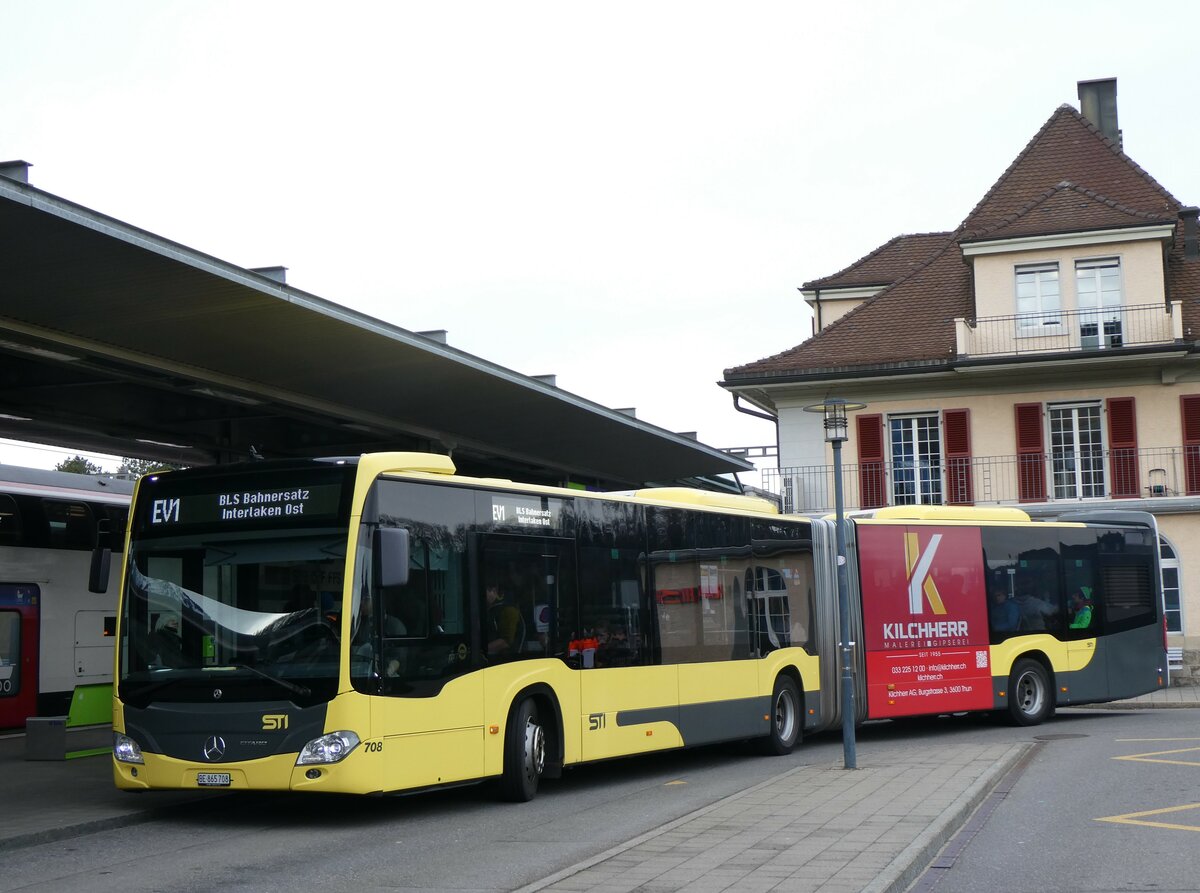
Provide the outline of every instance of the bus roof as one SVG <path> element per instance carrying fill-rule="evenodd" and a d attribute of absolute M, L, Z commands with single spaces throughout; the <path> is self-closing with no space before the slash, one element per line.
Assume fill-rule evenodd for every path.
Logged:
<path fill-rule="evenodd" d="M 915 505 L 898 505 L 884 507 L 863 513 L 855 513 L 855 519 L 930 521 L 940 522 L 947 521 L 1030 523 L 1031 518 L 1025 511 L 1010 507 L 986 507 Z"/>
<path fill-rule="evenodd" d="M 779 515 L 778 510 L 774 504 L 763 498 L 681 487 L 644 488 L 635 491 L 600 492 L 515 482 L 507 479 L 475 478 L 457 475 L 452 458 L 443 455 L 411 452 L 365 454 L 359 458 L 360 473 L 373 477 L 383 474 L 402 474 L 407 476 L 437 478 L 453 477 L 458 482 L 569 497 L 611 498 L 615 499 L 762 515 Z"/>

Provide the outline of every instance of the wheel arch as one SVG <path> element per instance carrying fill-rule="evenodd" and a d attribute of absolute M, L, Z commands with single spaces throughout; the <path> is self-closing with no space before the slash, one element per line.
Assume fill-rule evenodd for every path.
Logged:
<path fill-rule="evenodd" d="M 563 714 L 558 696 L 551 686 L 543 682 L 538 682 L 524 687 L 515 693 L 509 706 L 506 718 L 506 727 L 512 724 L 519 705 L 525 700 L 532 700 L 537 708 L 548 741 L 545 777 L 555 778 L 561 775 L 564 758 L 564 735 Z"/>
<path fill-rule="evenodd" d="M 772 690 L 779 677 L 784 676 L 790 677 L 795 684 L 799 700 L 798 709 L 801 728 L 805 728 L 806 711 L 805 710 L 805 692 L 801 672 L 798 667 L 792 664 L 785 664 L 780 668 L 772 682 Z"/>

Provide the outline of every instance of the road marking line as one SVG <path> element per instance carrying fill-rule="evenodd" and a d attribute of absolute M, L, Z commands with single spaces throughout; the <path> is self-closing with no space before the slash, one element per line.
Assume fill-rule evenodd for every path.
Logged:
<path fill-rule="evenodd" d="M 1121 739 L 1114 739 L 1117 743 L 1140 742 L 1155 742 L 1160 741 L 1164 742 L 1175 741 L 1200 741 L 1200 737 L 1183 737 L 1179 738 L 1143 738 Z"/>
<path fill-rule="evenodd" d="M 1200 754 L 1200 747 L 1190 747 L 1147 753 L 1113 757 L 1114 760 L 1133 761 L 1139 761 L 1151 763 L 1159 763 L 1183 765 L 1200 767 L 1200 760 L 1181 760 L 1153 759 L 1157 757 L 1163 757 L 1175 754 L 1192 753 Z"/>
<path fill-rule="evenodd" d="M 1138 812 L 1115 816 L 1097 818 L 1096 821 L 1143 826 L 1167 829 L 1200 832 L 1200 825 L 1191 825 L 1139 820 L 1144 817 L 1200 809 L 1200 803 L 1195 803 L 1179 806 Z"/>

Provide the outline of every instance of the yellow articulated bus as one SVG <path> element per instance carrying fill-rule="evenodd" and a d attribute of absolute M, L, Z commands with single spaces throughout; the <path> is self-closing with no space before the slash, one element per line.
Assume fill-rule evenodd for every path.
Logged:
<path fill-rule="evenodd" d="M 495 779 L 506 799 L 530 800 L 541 780 L 579 763 L 721 741 L 757 739 L 768 754 L 787 754 L 806 732 L 840 724 L 833 521 L 781 516 L 762 499 L 671 488 L 608 495 L 460 476 L 447 456 L 389 452 L 347 459 L 268 462 L 157 474 L 142 479 L 135 494 L 119 605 L 114 714 L 114 782 L 125 790 L 210 788 L 375 793 L 413 791 Z M 935 510 L 912 507 L 848 521 L 858 719 L 967 710 L 1007 710 L 1017 722 L 1040 722 L 1058 705 L 1125 696 L 1161 686 L 1165 663 L 1153 520 L 1134 512 L 1036 525 L 1016 510 Z M 1071 626 L 1083 612 L 1072 588 L 1086 592 L 1091 619 L 1086 627 Z M 1037 622 L 1026 596 L 1045 602 Z"/>

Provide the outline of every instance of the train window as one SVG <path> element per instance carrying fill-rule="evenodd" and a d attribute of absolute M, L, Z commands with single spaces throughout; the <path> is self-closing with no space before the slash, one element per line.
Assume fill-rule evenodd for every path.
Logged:
<path fill-rule="evenodd" d="M 95 525 L 90 507 L 84 503 L 49 500 L 45 500 L 43 504 L 45 515 L 49 526 L 50 544 L 52 548 L 89 550 L 93 548 L 95 536 Z"/>
<path fill-rule="evenodd" d="M 21 515 L 16 501 L 10 496 L 0 494 L 0 545 L 20 545 L 22 534 L 22 528 Z"/>
<path fill-rule="evenodd" d="M 113 553 L 125 552 L 125 535 L 128 519 L 128 511 L 125 507 L 105 506 L 103 510 L 103 515 L 108 521 L 109 539 L 107 544 Z M 106 545 L 104 542 L 99 545 Z"/>

